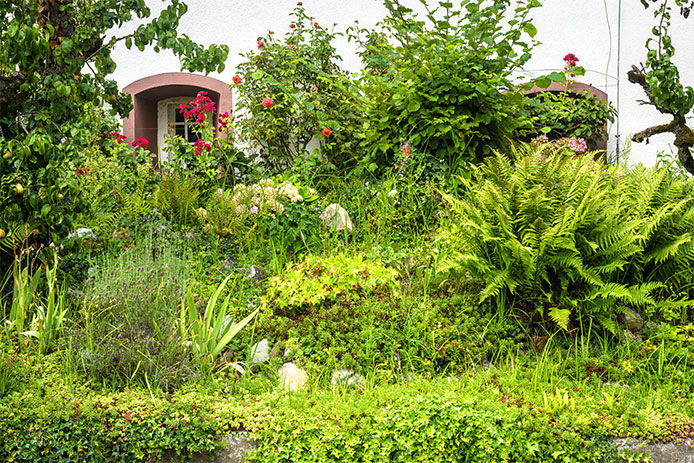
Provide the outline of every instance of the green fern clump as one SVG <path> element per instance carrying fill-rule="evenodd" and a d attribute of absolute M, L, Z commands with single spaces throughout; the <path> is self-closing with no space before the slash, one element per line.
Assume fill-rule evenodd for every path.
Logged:
<path fill-rule="evenodd" d="M 158 189 L 154 193 L 152 203 L 165 217 L 181 225 L 191 225 L 197 223 L 197 210 L 200 194 L 200 186 L 198 181 L 192 178 L 188 178 L 181 175 L 174 174 L 163 176 Z"/>
<path fill-rule="evenodd" d="M 624 170 L 609 168 L 589 157 L 571 157 L 544 154 L 541 149 L 516 148 L 512 159 L 498 154 L 474 169 L 473 179 L 466 182 L 467 199 L 445 197 L 453 212 L 451 224 L 442 237 L 444 253 L 440 272 L 451 278 L 471 277 L 481 282 L 480 302 L 490 301 L 498 310 L 512 309 L 523 314 L 529 320 L 544 322 L 550 319 L 566 330 L 573 321 L 593 318 L 612 331 L 616 331 L 616 316 L 627 307 L 652 316 L 668 307 L 687 308 L 693 296 L 685 290 L 692 276 L 694 221 L 692 215 L 692 183 L 663 168 Z"/>

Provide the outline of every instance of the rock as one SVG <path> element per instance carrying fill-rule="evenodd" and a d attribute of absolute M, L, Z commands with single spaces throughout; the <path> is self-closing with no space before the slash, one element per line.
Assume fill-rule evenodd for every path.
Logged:
<path fill-rule="evenodd" d="M 625 327 L 629 330 L 633 332 L 639 332 L 643 328 L 644 322 L 641 316 L 637 313 L 629 309 L 625 309 L 620 315 L 620 320 Z"/>
<path fill-rule="evenodd" d="M 68 238 L 72 238 L 76 237 L 84 239 L 85 238 L 97 238 L 97 234 L 91 229 L 87 228 L 77 228 L 74 232 L 69 235 L 68 234 Z"/>
<path fill-rule="evenodd" d="M 251 359 L 252 363 L 257 364 L 264 363 L 268 361 L 270 357 L 270 352 L 269 343 L 266 337 L 252 347 L 252 355 Z"/>
<path fill-rule="evenodd" d="M 212 462 L 219 463 L 240 463 L 246 461 L 245 454 L 257 448 L 257 443 L 251 437 L 253 436 L 242 433 L 238 433 L 224 437 L 223 441 L 227 444 L 225 448 L 219 450 L 213 460 L 209 453 L 205 452 L 194 455 L 191 459 L 187 460 L 190 463 L 208 463 Z M 161 463 L 167 463 L 182 462 L 181 457 L 176 455 L 171 452 L 162 458 Z"/>
<path fill-rule="evenodd" d="M 353 229 L 351 220 L 347 211 L 338 204 L 333 203 L 327 206 L 320 216 L 324 226 L 325 227 L 331 230 L 336 231 L 346 230 L 351 233 Z"/>
<path fill-rule="evenodd" d="M 356 386 L 360 387 L 364 385 L 365 379 L 361 374 L 357 373 L 350 369 L 338 369 L 333 372 L 331 379 L 331 384 L 333 388 L 340 387 L 347 387 Z"/>
<path fill-rule="evenodd" d="M 227 256 L 222 263 L 222 269 L 225 270 L 229 270 L 235 267 L 235 261 L 231 256 Z"/>
<path fill-rule="evenodd" d="M 270 359 L 279 358 L 281 355 L 280 351 L 281 351 L 280 343 L 276 343 L 270 352 L 269 357 Z"/>
<path fill-rule="evenodd" d="M 614 439 L 614 444 L 618 451 L 629 451 L 642 456 L 647 455 L 651 457 L 653 463 L 694 463 L 694 440 L 690 438 L 681 441 L 661 443 L 660 442 L 650 443 L 634 439 L 620 438 Z M 641 460 L 619 460 L 622 461 L 643 461 Z"/>
<path fill-rule="evenodd" d="M 244 269 L 243 271 L 245 278 L 249 279 L 256 283 L 260 283 L 265 280 L 266 276 L 264 272 L 259 268 L 255 266 L 251 265 L 248 269 Z"/>
<path fill-rule="evenodd" d="M 278 376 L 283 389 L 293 392 L 305 388 L 308 381 L 308 376 L 305 370 L 299 368 L 293 363 L 289 362 L 284 364 L 278 371 Z"/>

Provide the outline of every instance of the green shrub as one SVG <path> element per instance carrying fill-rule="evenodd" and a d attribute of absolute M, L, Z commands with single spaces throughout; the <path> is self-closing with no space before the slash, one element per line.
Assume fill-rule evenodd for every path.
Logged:
<path fill-rule="evenodd" d="M 614 122 L 616 111 L 614 107 L 593 96 L 589 92 L 585 91 L 581 93 L 567 92 L 543 92 L 533 98 L 530 112 L 537 135 L 540 132 L 545 132 L 550 140 L 575 137 L 585 139 L 589 148 L 595 149 L 597 143 L 607 137 L 606 126 L 607 122 Z"/>
<path fill-rule="evenodd" d="M 116 387 L 135 381 L 147 380 L 165 388 L 170 388 L 186 377 L 194 368 L 186 362 L 184 350 L 175 340 L 174 322 L 178 315 L 181 301 L 186 292 L 189 274 L 186 262 L 167 246 L 150 238 L 139 239 L 132 248 L 127 248 L 117 257 L 104 259 L 96 273 L 85 283 L 82 319 L 72 332 L 76 365 L 92 377 L 100 381 L 109 382 Z"/>
<path fill-rule="evenodd" d="M 359 122 L 359 111 L 346 74 L 339 67 L 340 58 L 333 45 L 334 39 L 339 35 L 320 25 L 313 17 L 309 17 L 300 3 L 292 13 L 291 26 L 283 38 L 279 40 L 272 31 L 258 40 L 257 50 L 243 55 L 246 61 L 240 64 L 239 82 L 235 85 L 239 92 L 238 107 L 241 112 L 236 123 L 242 140 L 254 144 L 266 168 L 275 173 L 292 166 L 295 158 L 305 158 L 308 154 L 308 146 L 312 139 L 317 139 L 322 156 L 335 168 L 345 168 L 354 162 L 357 143 L 354 128 Z"/>
<path fill-rule="evenodd" d="M 457 373 L 475 365 L 504 356 L 522 346 L 519 329 L 496 322 L 492 315 L 480 313 L 468 298 L 426 298 L 419 296 L 392 296 L 387 294 L 372 296 L 362 301 L 345 301 L 308 308 L 303 316 L 290 316 L 262 313 L 255 328 L 256 334 L 291 350 L 291 358 L 317 371 L 324 372 L 338 367 L 350 368 L 362 373 L 374 376 L 379 382 L 396 380 L 409 373 L 428 373 L 432 374 Z"/>
<path fill-rule="evenodd" d="M 692 205 L 691 181 L 676 177 L 667 170 L 639 168 L 626 172 L 607 168 L 589 157 L 575 158 L 520 149 L 513 161 L 499 154 L 488 159 L 485 164 L 475 169 L 474 181 L 468 183 L 467 197 L 463 200 L 447 196 L 453 219 L 442 240 L 441 247 L 445 248 L 441 272 L 459 279 L 469 275 L 483 282 L 480 301 L 490 300 L 498 312 L 511 309 L 528 320 L 545 321 L 549 318 L 565 329 L 574 321 L 586 322 L 592 317 L 614 333 L 616 316 L 627 307 L 650 315 L 659 310 L 691 306 L 688 281 L 692 275 L 694 227 Z"/>
<path fill-rule="evenodd" d="M 158 189 L 154 192 L 152 203 L 166 218 L 180 225 L 191 225 L 197 223 L 197 216 L 196 211 L 200 194 L 199 183 L 196 179 L 185 177 L 179 174 L 163 176 Z"/>
<path fill-rule="evenodd" d="M 387 293 L 397 289 L 396 271 L 385 267 L 379 260 L 367 260 L 359 254 L 349 256 L 341 253 L 330 257 L 309 255 L 301 262 L 288 265 L 285 271 L 269 280 L 266 296 L 266 303 L 275 313 L 293 315 L 305 313 L 306 309 L 340 301 L 357 301 L 375 293 Z"/>
<path fill-rule="evenodd" d="M 81 156 L 72 162 L 83 198 L 87 204 L 86 210 L 74 219 L 77 225 L 97 229 L 102 235 L 109 236 L 122 220 L 128 220 L 145 212 L 148 208 L 146 198 L 152 194 L 158 179 L 158 173 L 152 170 L 152 153 L 142 148 L 133 148 L 114 137 L 102 150 L 92 148 L 83 152 Z"/>
<path fill-rule="evenodd" d="M 360 31 L 356 36 L 362 47 L 366 70 L 363 75 L 363 90 L 367 103 L 365 110 L 367 118 L 364 128 L 369 153 L 361 166 L 371 171 L 392 165 L 401 143 L 408 142 L 419 152 L 429 153 L 450 165 L 457 163 L 459 158 L 476 161 L 505 145 L 516 129 L 524 125 L 527 115 L 524 111 L 525 98 L 512 84 L 510 75 L 529 59 L 536 31 L 529 18 L 530 10 L 541 5 L 535 1 L 523 2 L 512 12 L 510 0 L 492 2 L 465 1 L 457 2 L 436 2 L 422 18 L 396 0 L 384 2 L 389 14 L 379 31 Z M 512 22 L 513 28 L 504 27 L 507 21 Z"/>
<path fill-rule="evenodd" d="M 482 392 L 465 381 L 452 380 L 438 381 L 433 383 L 415 382 L 405 385 L 382 387 L 362 394 L 339 397 L 331 396 L 289 398 L 278 404 L 275 419 L 264 427 L 257 437 L 259 448 L 251 454 L 253 459 L 264 463 L 345 461 L 354 462 L 411 462 L 415 461 L 438 462 L 577 462 L 614 461 L 615 451 L 605 438 L 584 436 L 580 426 L 554 423 L 552 415 L 543 413 L 530 404 L 516 402 L 512 394 L 499 401 L 497 388 L 490 396 L 485 391 L 499 386 L 494 379 L 488 380 Z"/>

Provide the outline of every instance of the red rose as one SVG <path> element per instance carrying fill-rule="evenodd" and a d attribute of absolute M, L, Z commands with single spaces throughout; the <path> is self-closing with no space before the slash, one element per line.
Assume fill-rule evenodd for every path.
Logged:
<path fill-rule="evenodd" d="M 238 84 L 241 83 L 242 79 L 237 73 L 232 79 L 232 80 L 234 84 Z"/>
<path fill-rule="evenodd" d="M 262 104 L 263 107 L 268 108 L 272 106 L 273 102 L 274 101 L 270 98 L 267 97 L 263 99 Z"/>
<path fill-rule="evenodd" d="M 263 40 L 257 40 L 257 47 L 259 48 L 263 47 L 264 43 Z"/>
<path fill-rule="evenodd" d="M 332 131 L 328 128 L 327 127 L 322 130 L 323 137 L 329 137 L 332 133 Z"/>
<path fill-rule="evenodd" d="M 289 27 L 293 29 L 294 27 L 295 29 L 296 25 L 292 23 L 292 24 L 289 25 Z"/>
<path fill-rule="evenodd" d="M 143 138 L 138 138 L 131 143 L 131 146 L 136 147 L 140 147 L 145 148 L 147 147 L 149 143 L 148 140 L 147 140 Z"/>

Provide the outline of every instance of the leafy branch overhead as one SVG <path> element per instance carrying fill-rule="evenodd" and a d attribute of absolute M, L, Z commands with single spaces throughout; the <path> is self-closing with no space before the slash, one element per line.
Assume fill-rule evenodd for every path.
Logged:
<path fill-rule="evenodd" d="M 25 223 L 30 230 L 37 230 L 36 239 L 47 243 L 55 235 L 64 237 L 70 229 L 70 213 L 80 210 L 81 196 L 74 175 L 67 165 L 70 159 L 81 156 L 87 146 L 104 146 L 113 127 L 101 123 L 90 127 L 85 116 L 99 107 L 106 107 L 114 115 L 126 116 L 132 108 L 131 97 L 119 91 L 118 83 L 107 78 L 117 67 L 110 55 L 115 45 L 122 40 L 128 48 L 135 46 L 141 51 L 150 45 L 154 50 L 169 49 L 180 58 L 184 69 L 191 71 L 222 71 L 228 52 L 227 45 L 214 45 L 204 48 L 177 32 L 180 19 L 187 10 L 186 4 L 179 0 L 170 0 L 158 16 L 139 26 L 131 33 L 121 36 L 113 35 L 110 31 L 117 30 L 132 20 L 150 18 L 151 12 L 144 0 L 79 1 L 75 0 L 21 0 L 12 2 L 0 1 L 0 108 L 0 196 L 3 206 L 0 212 L 0 224 Z"/>
<path fill-rule="evenodd" d="M 633 140 L 637 142 L 649 141 L 650 136 L 665 133 L 671 133 L 675 135 L 674 145 L 677 147 L 679 160 L 687 171 L 694 174 L 694 158 L 690 149 L 694 146 L 694 134 L 685 119 L 694 106 L 694 88 L 682 86 L 678 69 L 672 62 L 675 50 L 668 32 L 671 22 L 671 5 L 665 0 L 656 8 L 654 15 L 658 21 L 658 26 L 653 28 L 653 35 L 646 44 L 648 50 L 646 64 L 640 68 L 634 65 L 627 75 L 629 81 L 642 87 L 648 99 L 640 103 L 654 106 L 658 111 L 672 117 L 672 121 L 666 124 L 650 127 L 634 135 Z M 680 14 L 687 19 L 694 4 L 684 0 L 674 0 L 675 4 L 680 7 Z M 650 7 L 648 0 L 641 0 L 645 8 Z"/>

